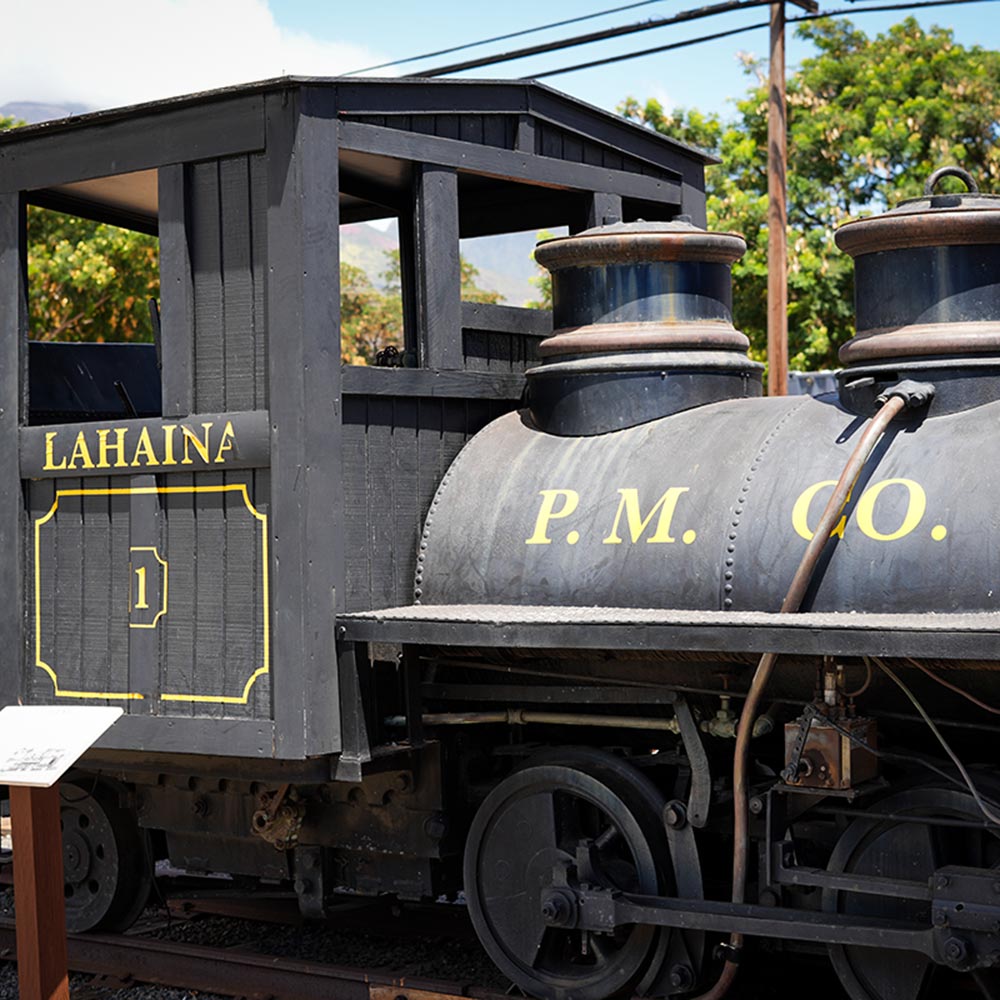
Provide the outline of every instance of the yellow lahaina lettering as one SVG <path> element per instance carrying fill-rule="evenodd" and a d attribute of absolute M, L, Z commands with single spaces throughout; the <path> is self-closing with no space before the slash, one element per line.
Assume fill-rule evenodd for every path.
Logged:
<path fill-rule="evenodd" d="M 204 463 L 208 464 L 211 462 L 209 449 L 210 445 L 210 430 L 213 425 L 212 421 L 200 424 L 204 431 L 204 440 L 200 439 L 188 425 L 181 425 L 184 441 L 184 456 L 180 464 L 193 464 L 189 451 L 189 446 L 193 446 L 198 455 Z"/>
<path fill-rule="evenodd" d="M 226 462 L 225 453 L 232 450 L 235 438 L 233 426 L 231 421 L 227 421 L 221 437 L 214 462 L 218 464 Z"/>
<path fill-rule="evenodd" d="M 135 572 L 138 579 L 137 586 L 137 599 L 133 610 L 144 610 L 149 608 L 146 593 L 146 575 L 147 571 L 146 567 L 136 567 Z"/>
<path fill-rule="evenodd" d="M 860 530 L 871 539 L 882 541 L 891 541 L 899 539 L 911 533 L 919 524 L 926 510 L 926 494 L 922 487 L 911 479 L 893 478 L 884 480 L 866 490 L 858 502 L 855 517 Z M 897 530 L 887 534 L 879 532 L 874 526 L 873 519 L 875 503 L 883 491 L 891 485 L 901 485 L 908 490 L 908 502 L 905 514 L 902 522 Z"/>
<path fill-rule="evenodd" d="M 579 495 L 576 491 L 565 489 L 540 490 L 539 492 L 543 499 L 535 524 L 533 534 L 526 540 L 526 544 L 533 545 L 546 545 L 551 544 L 551 539 L 546 536 L 549 520 L 567 517 L 577 508 L 579 501 Z M 556 503 L 560 497 L 565 501 L 559 510 L 555 510 Z"/>
<path fill-rule="evenodd" d="M 80 467 L 86 469 L 91 469 L 95 467 L 90 454 L 83 431 L 79 431 L 77 436 L 70 456 L 69 463 L 66 467 L 69 471 L 78 468 L 76 463 L 78 459 L 81 463 Z"/>
<path fill-rule="evenodd" d="M 161 464 L 165 466 L 172 465 L 176 465 L 177 461 L 174 456 L 174 433 L 178 425 L 163 425 L 162 429 L 164 438 L 164 458 Z"/>
<path fill-rule="evenodd" d="M 145 464 L 146 466 L 160 464 L 158 458 L 153 447 L 148 428 L 143 425 L 130 466 L 137 467 Z"/>
<path fill-rule="evenodd" d="M 127 467 L 127 462 L 125 456 L 125 438 L 128 428 L 113 428 L 115 436 L 115 441 L 109 444 L 108 437 L 113 429 L 96 429 L 99 445 L 99 456 L 97 468 L 111 468 L 109 452 L 114 452 L 116 456 L 113 467 Z"/>
<path fill-rule="evenodd" d="M 672 543 L 676 539 L 670 535 L 671 522 L 680 496 L 689 491 L 688 487 L 670 487 L 659 499 L 645 518 L 642 518 L 637 488 L 622 488 L 617 491 L 621 496 L 614 523 L 610 534 L 603 540 L 603 544 L 622 544 L 622 539 L 618 533 L 623 512 L 626 515 L 631 541 L 636 544 L 659 510 L 660 514 L 655 533 L 646 539 L 647 543 Z"/>
<path fill-rule="evenodd" d="M 47 471 L 67 469 L 67 459 L 64 454 L 59 464 L 55 464 L 54 455 L 54 444 L 58 431 L 46 432 L 45 439 L 45 462 L 43 468 Z"/>
<path fill-rule="evenodd" d="M 804 539 L 811 540 L 815 533 L 810 529 L 808 521 L 809 510 L 813 500 L 822 488 L 837 486 L 835 480 L 824 480 L 816 483 L 806 489 L 796 501 L 792 511 L 792 525 L 796 532 Z M 842 539 L 846 523 L 846 516 L 843 516 L 830 533 L 830 537 L 836 536 Z"/>

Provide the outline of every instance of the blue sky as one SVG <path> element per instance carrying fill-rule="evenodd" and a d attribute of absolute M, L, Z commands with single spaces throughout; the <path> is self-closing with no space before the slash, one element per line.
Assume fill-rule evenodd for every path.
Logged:
<path fill-rule="evenodd" d="M 545 4 L 515 0 L 491 4 L 436 0 L 428 4 L 406 3 L 359 4 L 310 0 L 272 0 L 270 6 L 279 24 L 307 31 L 318 37 L 374 45 L 395 59 L 621 5 L 629 0 L 549 0 Z M 656 97 L 670 106 L 693 106 L 720 112 L 731 106 L 726 101 L 743 93 L 748 82 L 736 56 L 741 51 L 767 58 L 769 32 L 764 28 L 729 38 L 607 66 L 548 78 L 545 83 L 610 110 L 625 96 Z M 768 21 L 767 7 L 710 17 L 693 23 L 655 29 L 617 39 L 502 64 L 461 75 L 520 76 Z M 553 30 L 400 67 L 402 72 L 598 29 L 663 17 L 702 5 L 703 0 L 661 0 L 636 8 Z M 914 15 L 926 28 L 933 24 L 953 28 L 959 43 L 1000 49 L 1000 3 L 982 3 L 915 10 Z M 905 12 L 863 14 L 864 2 L 856 2 L 855 23 L 869 34 L 879 33 L 906 16 Z M 788 59 L 790 66 L 810 53 L 810 47 L 790 35 Z M 821 0 L 821 11 L 853 7 L 849 0 Z M 788 17 L 801 11 L 789 2 Z"/>
<path fill-rule="evenodd" d="M 91 108 L 111 107 L 289 73 L 328 75 L 620 5 L 629 0 L 509 0 L 494 4 L 449 0 L 232 0 L 37 0 L 33 3 L 6 4 L 0 15 L 0 104 L 20 100 L 79 102 Z M 736 55 L 743 50 L 763 58 L 767 53 L 767 28 L 723 40 L 548 79 L 547 84 L 609 110 L 626 96 L 655 97 L 669 107 L 684 106 L 726 112 L 728 99 L 741 95 L 748 85 Z M 496 66 L 471 74 L 496 78 L 519 76 L 767 20 L 766 6 Z M 959 43 L 1000 49 L 1000 3 L 984 3 L 926 9 L 916 14 L 921 23 L 953 27 Z M 506 48 L 671 14 L 700 5 L 704 0 L 656 0 L 644 6 L 498 44 Z M 860 1 L 854 22 L 875 34 L 905 16 L 901 13 L 865 15 Z M 789 44 L 789 65 L 808 54 L 808 47 L 792 38 Z M 822 0 L 822 10 L 847 7 L 847 0 Z M 396 73 L 441 62 L 435 59 L 385 72 Z M 482 47 L 444 60 L 490 51 Z"/>

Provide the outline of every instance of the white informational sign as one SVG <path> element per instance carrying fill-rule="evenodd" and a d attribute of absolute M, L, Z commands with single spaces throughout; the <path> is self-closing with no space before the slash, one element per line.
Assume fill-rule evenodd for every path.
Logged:
<path fill-rule="evenodd" d="M 120 707 L 85 706 L 9 706 L 0 711 L 0 784 L 37 787 L 50 787 L 99 739 L 124 712 Z"/>

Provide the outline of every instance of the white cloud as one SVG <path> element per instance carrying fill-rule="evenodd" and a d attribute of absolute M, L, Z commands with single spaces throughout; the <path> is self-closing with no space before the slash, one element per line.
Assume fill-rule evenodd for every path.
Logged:
<path fill-rule="evenodd" d="M 384 54 L 355 44 L 319 40 L 303 32 L 283 29 L 276 22 L 265 0 L 8 0 L 0 17 L 0 105 L 9 101 L 74 101 L 96 108 L 108 108 L 289 74 L 327 76 L 385 60 Z"/>

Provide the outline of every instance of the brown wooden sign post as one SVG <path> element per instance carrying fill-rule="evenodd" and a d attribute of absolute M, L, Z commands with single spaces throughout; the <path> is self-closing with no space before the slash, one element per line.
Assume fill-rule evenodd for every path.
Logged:
<path fill-rule="evenodd" d="M 59 819 L 60 810 L 58 784 L 47 788 L 11 786 L 10 791 L 16 910 L 17 958 L 20 1000 L 69 1000 L 63 883 L 62 843 Z"/>
<path fill-rule="evenodd" d="M 9 785 L 16 913 L 17 956 L 20 1000 L 69 1000 L 62 847 L 58 780 L 122 714 L 121 708 L 61 706 L 9 706 L 0 711 L 0 784 Z"/>

